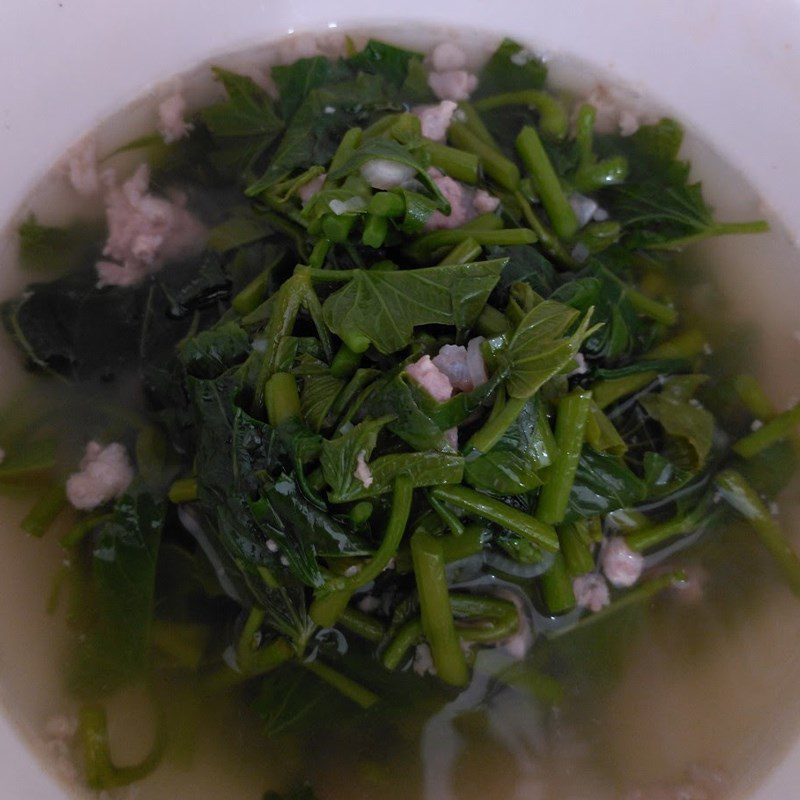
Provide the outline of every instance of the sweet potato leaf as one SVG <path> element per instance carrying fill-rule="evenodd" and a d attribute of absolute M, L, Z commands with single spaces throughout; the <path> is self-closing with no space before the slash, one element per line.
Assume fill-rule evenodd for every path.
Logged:
<path fill-rule="evenodd" d="M 88 577 L 85 628 L 81 633 L 71 663 L 69 681 L 71 690 L 82 697 L 102 697 L 143 676 L 148 665 L 157 561 L 165 515 L 165 505 L 141 486 L 134 485 L 128 493 L 117 502 L 112 519 L 99 525 L 94 533 L 90 573 Z"/>
<path fill-rule="evenodd" d="M 366 420 L 360 423 L 344 434 L 323 443 L 320 461 L 323 475 L 330 489 L 329 495 L 331 502 L 344 502 L 341 498 L 346 497 L 363 488 L 363 482 L 355 475 L 360 453 L 367 462 L 372 454 L 381 430 L 393 417 L 382 417 L 377 419 Z"/>
<path fill-rule="evenodd" d="M 509 374 L 506 384 L 507 391 L 513 397 L 530 397 L 547 381 L 564 370 L 579 351 L 582 343 L 595 330 L 589 327 L 591 320 L 591 310 L 586 313 L 574 333 L 565 337 L 565 333 L 579 315 L 576 311 L 560 303 L 548 300 L 538 304 L 523 318 L 509 341 L 506 356 L 509 367 Z"/>
<path fill-rule="evenodd" d="M 385 271 L 355 270 L 347 284 L 329 297 L 323 304 L 324 319 L 329 328 L 341 337 L 359 334 L 368 339 L 383 355 L 399 351 L 410 342 L 414 327 L 431 324 L 451 326 L 464 330 L 469 328 L 478 317 L 499 277 L 504 260 L 492 261 L 409 270 Z"/>
<path fill-rule="evenodd" d="M 526 50 L 519 44 L 510 39 L 504 39 L 480 72 L 476 97 L 480 97 L 519 90 L 542 88 L 547 76 L 547 68 L 541 60 Z"/>

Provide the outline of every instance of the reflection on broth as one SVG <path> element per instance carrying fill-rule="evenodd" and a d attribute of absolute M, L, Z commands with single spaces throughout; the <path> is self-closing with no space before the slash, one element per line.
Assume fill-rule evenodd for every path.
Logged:
<path fill-rule="evenodd" d="M 798 257 L 783 232 L 701 241 L 674 264 L 647 236 L 680 242 L 697 231 L 674 218 L 646 230 L 628 217 L 621 234 L 603 214 L 624 205 L 603 187 L 619 181 L 617 153 L 638 157 L 626 128 L 661 118 L 645 100 L 613 85 L 583 64 L 559 58 L 547 65 L 559 99 L 491 100 L 518 87 L 503 69 L 532 82 L 539 61 L 515 47 L 498 69 L 480 71 L 498 44 L 477 33 L 370 31 L 371 35 L 428 53 L 444 40 L 457 43 L 422 62 L 360 57 L 364 110 L 336 94 L 335 77 L 277 73 L 282 95 L 274 105 L 256 88 L 247 118 L 226 118 L 225 95 L 206 65 L 180 78 L 189 109 L 214 108 L 184 129 L 179 101 L 161 110 L 161 132 L 179 143 L 167 150 L 158 135 L 137 148 L 118 149 L 153 130 L 158 108 L 173 91 L 155 92 L 109 119 L 93 135 L 103 167 L 114 167 L 117 189 L 76 197 L 61 165 L 31 193 L 0 247 L 4 264 L 18 263 L 16 230 L 31 212 L 44 226 L 82 223 L 72 239 L 41 240 L 36 259 L 61 259 L 61 273 L 7 268 L 0 277 L 3 298 L 105 258 L 99 279 L 144 294 L 98 328 L 107 336 L 75 362 L 54 347 L 42 357 L 55 374 L 27 374 L 9 337 L 2 337 L 6 408 L 0 417 L 0 445 L 12 470 L 24 450 L 31 461 L 0 477 L 6 555 L 0 566 L 5 615 L 0 618 L 0 683 L 6 710 L 76 797 L 89 785 L 120 797 L 269 798 L 471 800 L 489 795 L 524 800 L 742 798 L 778 760 L 796 732 L 797 602 L 789 587 L 797 575 L 791 556 L 772 557 L 762 542 L 778 535 L 770 520 L 755 519 L 761 536 L 728 507 L 744 508 L 738 473 L 712 483 L 722 466 L 747 472 L 785 533 L 796 530 L 797 486 L 790 481 L 795 446 L 785 430 L 758 473 L 728 448 L 798 401 Z M 87 441 L 125 443 L 146 496 L 171 500 L 151 585 L 154 610 L 140 596 L 113 610 L 132 628 L 143 609 L 141 653 L 120 628 L 96 637 L 105 591 L 148 571 L 148 554 L 127 552 L 123 571 L 107 567 L 131 541 L 109 529 L 116 491 L 80 511 L 65 504 L 59 490 L 86 454 Z M 477 263 L 486 288 L 452 289 L 453 310 L 426 317 L 410 289 L 388 318 L 409 314 L 409 333 L 381 329 L 381 293 L 359 319 L 335 269 L 376 280 L 387 259 L 409 269 Z M 323 116 L 347 111 L 379 144 L 366 171 L 336 154 L 350 122 L 309 155 L 266 179 L 280 154 L 260 139 L 273 124 L 275 141 L 307 91 L 301 78 L 323 87 Z M 274 91 L 265 67 L 316 55 L 353 57 L 371 37 L 358 31 L 351 37 L 294 38 L 216 61 Z M 514 331 L 551 295 L 569 319 L 525 358 L 559 346 L 566 355 L 533 387 L 512 389 Z M 705 143 L 688 136 L 683 148 L 721 220 L 764 216 L 745 181 Z M 387 115 L 461 94 L 471 92 L 508 164 L 487 157 L 468 113 L 446 109 L 423 125 L 458 125 L 438 151 L 423 141 L 408 114 L 384 125 Z M 552 459 L 526 451 L 523 469 L 502 461 L 499 478 L 476 457 L 496 445 L 485 429 L 515 401 L 530 438 L 548 428 Z M 398 426 L 398 394 L 375 406 L 340 392 L 358 366 L 368 373 L 360 390 L 390 373 L 402 377 L 417 412 L 433 425 L 434 443 Z M 274 296 L 300 260 L 313 265 L 325 333 L 306 294 L 295 327 L 274 327 Z M 571 279 L 606 275 L 623 237 L 640 236 L 640 248 L 611 280 L 623 286 L 607 309 L 582 307 Z M 591 390 L 600 432 L 580 432 L 573 467 L 564 467 L 561 410 Z M 230 483 L 227 497 L 199 472 L 235 437 L 257 483 Z M 113 248 L 98 225 L 113 190 L 119 207 L 150 205 L 157 229 L 124 230 Z M 315 432 L 331 441 L 384 414 L 371 443 L 335 453 L 345 467 L 332 479 Z M 253 616 L 278 587 L 305 596 L 313 622 Z M 202 393 L 214 382 L 214 401 L 238 409 L 228 440 L 202 438 L 192 419 L 213 427 Z M 34 286 L 34 309 L 55 319 L 69 290 L 97 304 L 94 274 L 54 293 Z M 260 533 L 233 558 L 242 532 L 215 511 L 240 491 Z M 408 483 L 408 529 L 363 587 L 352 580 L 381 555 Z M 589 327 L 601 317 L 608 331 L 634 293 L 641 299 L 620 352 Z M 510 371 L 451 425 L 430 401 L 465 397 L 502 370 Z M 608 458 L 626 467 L 614 489 L 635 501 L 597 507 L 596 474 L 611 476 Z M 221 375 L 260 355 L 273 367 L 225 396 Z M 162 239 L 178 230 L 195 246 L 200 219 L 221 256 L 179 248 L 164 255 Z M 575 144 L 576 96 L 598 104 L 595 139 Z M 29 333 L 28 354 L 58 338 L 18 311 L 10 333 Z M 533 251 L 557 267 L 532 277 L 524 257 L 511 278 L 495 260 Z M 285 460 L 268 462 L 266 439 L 291 418 L 300 418 L 311 438 L 268 439 Z M 297 415 L 280 416 L 287 397 L 263 388 L 280 375 L 300 385 Z M 680 397 L 682 416 L 668 419 L 666 393 L 698 372 L 711 378 Z M 224 316 L 243 338 L 203 344 L 199 334 Z M 308 381 L 322 373 L 331 397 L 315 424 Z M 679 427 L 705 406 L 717 417 L 714 437 Z M 383 475 L 378 461 L 422 453 L 428 461 Z M 111 754 L 86 751 L 87 730 L 102 733 L 105 713 Z M 612 381 L 644 374 L 636 389 L 600 402 Z M 673 516 L 686 524 L 638 549 L 634 544 Z M 436 585 L 450 601 L 443 632 L 432 623 Z M 326 585 L 352 601 L 349 622 L 331 610 Z M 468 346 L 459 377 L 441 359 L 452 344 Z M 474 496 L 505 503 L 502 521 L 474 509 Z M 135 501 L 125 513 L 145 530 L 157 513 Z M 151 341 L 131 333 L 147 314 L 162 315 Z M 438 399 L 424 360 L 430 352 L 448 392 Z M 153 177 L 137 188 L 123 181 L 146 158 Z M 164 369 L 143 384 L 137 363 L 141 354 Z M 54 512 L 28 513 L 49 485 Z M 329 372 L 336 349 L 353 359 L 349 371 Z M 279 505 L 289 482 L 304 513 Z M 449 239 L 458 213 L 474 234 Z M 315 528 L 311 560 L 304 562 L 302 537 Z M 532 142 L 514 143 L 524 124 L 539 130 Z M 311 181 L 328 206 L 314 218 Z M 270 355 L 281 337 L 292 340 L 292 354 Z M 428 96 L 425 70 L 434 70 L 439 97 Z M 543 159 L 555 169 L 552 184 L 537 171 Z M 239 179 L 258 186 L 247 199 L 229 171 Z M 657 492 L 656 465 L 674 491 Z M 331 529 L 347 544 L 326 552 Z M 586 175 L 600 164 L 606 172 L 595 186 Z M 614 562 L 609 539 L 628 542 Z M 453 427 L 461 455 L 442 437 Z M 108 331 L 134 336 L 126 349 Z M 671 330 L 673 294 L 680 322 Z M 551 486 L 566 479 L 564 499 Z"/>

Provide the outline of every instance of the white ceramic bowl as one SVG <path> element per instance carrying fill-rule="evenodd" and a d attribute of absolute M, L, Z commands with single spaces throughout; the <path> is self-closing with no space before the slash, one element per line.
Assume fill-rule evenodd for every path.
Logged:
<path fill-rule="evenodd" d="M 0 5 L 0 154 L 0 222 L 13 212 L 33 184 L 69 145 L 104 117 L 154 84 L 209 57 L 298 31 L 412 20 L 434 25 L 471 27 L 514 36 L 547 53 L 575 54 L 674 111 L 742 172 L 796 241 L 800 236 L 800 204 L 797 199 L 800 170 L 800 3 L 787 0 L 569 0 L 438 0 L 383 0 L 368 7 L 362 0 L 150 0 L 1 0 Z M 0 717 L 0 796 L 30 800 L 59 800 L 65 797 L 28 751 L 18 730 Z M 753 796 L 753 800 L 795 800 L 800 794 L 800 748 L 794 749 Z M 14 601 L 0 590 L 0 606 L 6 614 Z M 1 652 L 4 661 L 14 653 Z"/>

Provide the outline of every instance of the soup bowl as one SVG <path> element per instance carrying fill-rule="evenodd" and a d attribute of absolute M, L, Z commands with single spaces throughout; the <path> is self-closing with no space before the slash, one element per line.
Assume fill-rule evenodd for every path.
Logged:
<path fill-rule="evenodd" d="M 156 84 L 216 55 L 254 46 L 295 32 L 386 26 L 472 29 L 499 36 L 510 34 L 552 59 L 570 56 L 681 119 L 725 161 L 736 166 L 771 219 L 780 223 L 788 236 L 782 254 L 800 237 L 800 203 L 796 202 L 800 171 L 800 3 L 791 1 L 711 0 L 565 0 L 559 3 L 510 0 L 444 0 L 436 5 L 416 0 L 388 0 L 370 9 L 356 0 L 229 0 L 225 3 L 197 3 L 190 0 L 139 0 L 135 4 L 98 0 L 3 0 L 0 16 L 0 72 L 5 77 L 0 109 L 0 222 L 10 220 L 29 191 L 69 146 L 103 119 Z M 0 585 L 0 694 L 4 711 L 0 719 L 0 769 L 4 797 L 57 800 L 68 795 L 30 747 L 34 737 L 18 711 L 16 693 L 21 680 L 15 654 L 27 647 L 37 659 L 47 660 L 47 643 L 25 640 L 23 606 L 30 595 L 12 569 Z M 776 753 L 770 774 L 754 776 L 748 795 L 752 800 L 787 800 L 797 797 L 800 784 L 800 748 Z M 784 320 L 796 317 L 797 295 L 780 289 L 783 271 L 768 279 Z M 725 181 L 706 176 L 715 204 L 735 208 L 735 199 L 725 197 Z M 753 251 L 726 250 L 733 267 L 746 268 Z M 767 378 L 777 390 L 789 383 L 778 365 Z M 9 521 L 3 536 L 18 535 Z"/>

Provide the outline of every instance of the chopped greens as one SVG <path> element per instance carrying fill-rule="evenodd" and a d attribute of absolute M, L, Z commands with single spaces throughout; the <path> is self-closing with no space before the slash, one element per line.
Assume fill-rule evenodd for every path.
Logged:
<path fill-rule="evenodd" d="M 571 133 L 567 101 L 545 89 L 546 64 L 507 39 L 481 69 L 474 104 L 462 103 L 443 143 L 427 140 L 413 107 L 433 101 L 421 55 L 377 40 L 341 59 L 316 56 L 272 68 L 276 99 L 249 77 L 214 68 L 228 98 L 194 114 L 190 136 L 151 159 L 158 187 L 179 180 L 211 231 L 201 255 L 169 263 L 135 285 L 98 288 L 95 264 L 103 250 L 102 233 L 92 226 L 48 227 L 31 217 L 19 227 L 22 266 L 58 273 L 2 305 L 3 324 L 31 368 L 88 389 L 102 382 L 144 398 L 135 413 L 99 414 L 96 428 L 124 443 L 135 457 L 136 478 L 128 490 L 78 513 L 61 543 L 70 550 L 75 638 L 69 678 L 72 691 L 83 703 L 81 734 L 90 788 L 106 790 L 143 776 L 159 761 L 160 744 L 140 766 L 117 768 L 110 759 L 103 700 L 162 669 L 193 673 L 206 689 L 245 688 L 270 737 L 313 723 L 322 715 L 363 715 L 413 683 L 427 686 L 441 702 L 469 682 L 476 649 L 510 643 L 530 622 L 494 583 L 498 574 L 515 575 L 514 590 L 559 641 L 672 586 L 680 572 L 615 582 L 603 559 L 609 543 L 652 556 L 714 535 L 716 522 L 735 512 L 749 522 L 795 592 L 800 592 L 800 565 L 767 507 L 794 467 L 795 451 L 786 444 L 800 420 L 798 408 L 776 415 L 752 377 L 727 376 L 739 393 L 720 408 L 704 336 L 685 319 L 671 278 L 673 252 L 705 236 L 762 231 L 764 222 L 718 223 L 679 153 L 683 132 L 673 119 L 642 127 L 632 136 L 594 135 L 594 107 L 582 105 Z M 48 478 L 22 527 L 42 537 L 64 511 L 69 493 L 57 468 L 55 439 L 27 438 L 0 466 L 2 487 Z M 603 570 L 614 585 L 607 609 L 592 615 L 576 581 L 589 575 L 606 587 Z M 437 682 L 400 674 L 428 647 Z M 562 696 L 552 677 L 533 670 L 506 683 L 546 687 L 548 697 Z M 452 562 L 468 563 L 483 579 L 464 588 Z M 588 220 L 580 215 L 581 201 L 603 212 Z M 285 797 L 312 800 L 313 791 L 303 786 Z"/>

